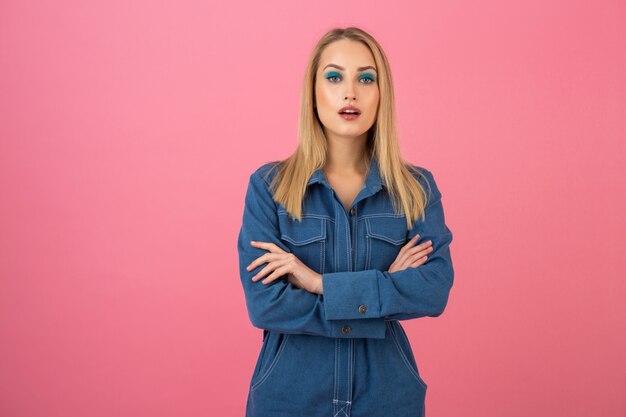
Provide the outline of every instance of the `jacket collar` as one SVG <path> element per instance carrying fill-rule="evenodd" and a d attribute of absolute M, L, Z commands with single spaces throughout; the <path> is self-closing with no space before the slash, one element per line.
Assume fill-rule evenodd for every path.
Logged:
<path fill-rule="evenodd" d="M 385 185 L 382 181 L 380 175 L 379 167 L 377 162 L 373 156 L 370 160 L 370 168 L 366 179 L 365 186 L 373 193 L 381 189 Z M 309 180 L 306 186 L 316 183 L 320 183 L 324 185 L 329 188 L 331 188 L 323 171 L 322 168 L 318 168 L 318 169 L 314 171 Z"/>

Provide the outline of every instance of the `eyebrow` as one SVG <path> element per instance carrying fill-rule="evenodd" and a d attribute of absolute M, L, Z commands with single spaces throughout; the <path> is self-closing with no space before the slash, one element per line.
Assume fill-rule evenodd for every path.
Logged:
<path fill-rule="evenodd" d="M 371 69 L 375 71 L 377 71 L 375 67 L 371 66 L 364 66 L 362 67 L 358 67 L 357 70 L 359 71 L 363 71 L 367 69 Z M 335 64 L 328 64 L 325 68 L 324 66 L 324 70 L 329 67 L 334 67 L 341 70 L 345 70 L 345 68 Z"/>

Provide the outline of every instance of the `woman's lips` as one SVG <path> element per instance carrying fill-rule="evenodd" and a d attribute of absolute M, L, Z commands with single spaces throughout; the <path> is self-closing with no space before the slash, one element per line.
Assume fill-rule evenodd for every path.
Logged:
<path fill-rule="evenodd" d="M 340 113 L 339 114 L 342 119 L 343 119 L 348 121 L 357 119 L 359 116 L 359 114 Z"/>

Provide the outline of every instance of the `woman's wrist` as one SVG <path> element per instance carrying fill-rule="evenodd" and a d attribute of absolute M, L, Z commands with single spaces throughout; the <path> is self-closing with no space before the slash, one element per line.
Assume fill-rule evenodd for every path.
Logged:
<path fill-rule="evenodd" d="M 323 293 L 323 278 L 322 274 L 317 274 L 317 287 L 315 293 L 322 295 Z"/>

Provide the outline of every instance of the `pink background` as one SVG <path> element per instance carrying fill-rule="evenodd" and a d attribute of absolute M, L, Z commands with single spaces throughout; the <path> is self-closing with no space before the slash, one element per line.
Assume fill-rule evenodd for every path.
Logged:
<path fill-rule="evenodd" d="M 371 32 L 385 48 L 393 68 L 403 155 L 434 172 L 443 195 L 448 225 L 455 235 L 452 250 L 456 276 L 449 304 L 442 317 L 404 321 L 422 376 L 429 385 L 426 407 L 428 417 L 626 416 L 626 262 L 626 167 L 626 7 L 624 1 L 507 1 L 369 2 L 234 2 L 20 1 L 1 3 L 0 7 L 0 416 L 243 416 L 249 380 L 261 345 L 262 331 L 249 324 L 238 272 L 236 245 L 248 175 L 262 163 L 289 155 L 295 147 L 300 87 L 308 54 L 320 35 L 334 26 L 358 25 Z"/>

